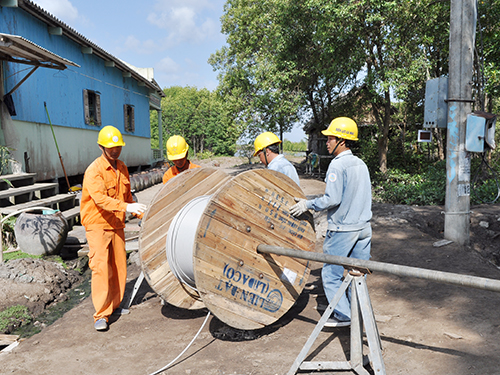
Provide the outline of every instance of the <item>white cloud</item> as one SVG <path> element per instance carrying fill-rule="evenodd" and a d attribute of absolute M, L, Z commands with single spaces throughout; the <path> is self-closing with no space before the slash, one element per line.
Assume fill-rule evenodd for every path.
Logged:
<path fill-rule="evenodd" d="M 209 18 L 203 24 L 201 28 L 203 32 L 207 35 L 211 35 L 218 34 L 219 32 L 219 23 L 214 21 L 213 19 Z"/>
<path fill-rule="evenodd" d="M 181 67 L 178 63 L 176 63 L 173 59 L 169 57 L 165 57 L 156 64 L 154 70 L 166 74 L 174 74 L 179 72 Z"/>
<path fill-rule="evenodd" d="M 128 36 L 125 41 L 124 46 L 127 50 L 134 50 L 138 48 L 139 48 L 141 43 L 139 39 L 138 39 L 134 36 Z"/>
<path fill-rule="evenodd" d="M 183 43 L 199 44 L 208 39 L 218 34 L 218 21 L 208 16 L 208 11 L 212 10 L 213 6 L 209 1 L 201 0 L 157 0 L 154 11 L 148 15 L 148 21 L 152 24 L 160 28 L 168 31 L 168 35 L 164 40 L 166 46 L 171 46 Z"/>
<path fill-rule="evenodd" d="M 77 8 L 73 6 L 69 0 L 35 0 L 35 3 L 56 17 L 64 21 L 73 21 L 78 19 L 79 15 Z"/>
<path fill-rule="evenodd" d="M 140 40 L 136 37 L 132 35 L 128 35 L 125 40 L 122 47 L 116 48 L 116 53 L 120 53 L 126 51 L 132 51 L 138 54 L 151 54 L 158 51 L 159 48 L 156 42 L 150 39 L 143 41 Z"/>

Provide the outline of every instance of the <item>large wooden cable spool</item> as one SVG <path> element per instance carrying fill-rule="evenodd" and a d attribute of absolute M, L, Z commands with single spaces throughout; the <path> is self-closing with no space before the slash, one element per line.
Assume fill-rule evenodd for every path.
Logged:
<path fill-rule="evenodd" d="M 139 243 L 139 251 L 143 272 L 151 288 L 167 302 L 178 307 L 192 309 L 206 307 L 223 322 L 235 328 L 244 329 L 258 329 L 273 323 L 289 310 L 301 293 L 307 281 L 310 270 L 308 261 L 275 255 L 257 253 L 257 246 L 262 244 L 314 251 L 316 235 L 310 221 L 300 220 L 289 214 L 289 209 L 295 202 L 293 197 L 304 197 L 303 192 L 291 179 L 281 173 L 266 169 L 251 170 L 232 177 L 219 170 L 211 168 L 198 168 L 184 172 L 165 184 L 152 201 L 142 221 Z M 173 265 L 171 270 L 166 253 L 167 232 L 172 232 L 173 220 L 186 206 L 206 195 L 202 203 L 199 221 L 194 228 L 194 244 L 191 255 L 195 289 L 178 279 L 172 270 L 178 267 Z M 181 221 L 176 235 L 182 237 L 185 231 Z"/>

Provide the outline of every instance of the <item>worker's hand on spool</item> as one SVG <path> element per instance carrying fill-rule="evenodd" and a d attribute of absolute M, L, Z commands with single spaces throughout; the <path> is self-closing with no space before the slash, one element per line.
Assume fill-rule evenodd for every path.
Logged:
<path fill-rule="evenodd" d="M 306 204 L 307 200 L 302 198 L 294 198 L 297 203 L 290 208 L 290 214 L 294 216 L 299 216 L 307 211 L 308 211 L 308 209 Z"/>
<path fill-rule="evenodd" d="M 147 207 L 146 205 L 139 203 L 131 203 L 127 205 L 126 210 L 128 213 L 132 213 L 138 215 L 139 215 L 146 211 Z"/>

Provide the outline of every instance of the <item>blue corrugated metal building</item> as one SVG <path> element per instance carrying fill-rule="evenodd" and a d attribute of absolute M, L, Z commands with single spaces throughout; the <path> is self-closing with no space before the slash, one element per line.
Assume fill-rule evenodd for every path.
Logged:
<path fill-rule="evenodd" d="M 123 133 L 126 145 L 123 149 L 121 158 L 131 168 L 147 167 L 162 160 L 162 141 L 160 133 L 160 150 L 151 150 L 150 110 L 156 111 L 161 126 L 160 103 L 163 92 L 153 78 L 153 68 L 136 68 L 111 55 L 71 28 L 29 0 L 0 0 L 0 97 L 2 101 L 0 108 L 0 145 L 10 148 L 14 168 L 37 173 L 36 181 L 64 178 L 56 143 L 68 176 L 82 175 L 86 168 L 101 152 L 96 143 L 98 131 L 105 125 L 114 125 Z"/>

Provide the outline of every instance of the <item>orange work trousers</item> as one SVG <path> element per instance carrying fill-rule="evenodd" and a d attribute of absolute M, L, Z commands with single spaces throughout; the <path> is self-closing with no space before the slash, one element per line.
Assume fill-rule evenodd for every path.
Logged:
<path fill-rule="evenodd" d="M 123 298 L 126 284 L 127 268 L 124 229 L 116 230 L 86 230 L 86 236 L 89 247 L 89 266 L 92 271 L 91 284 L 91 289 L 92 301 L 95 309 L 94 322 L 104 317 L 108 322 L 108 318 L 120 304 Z"/>

